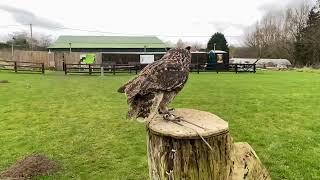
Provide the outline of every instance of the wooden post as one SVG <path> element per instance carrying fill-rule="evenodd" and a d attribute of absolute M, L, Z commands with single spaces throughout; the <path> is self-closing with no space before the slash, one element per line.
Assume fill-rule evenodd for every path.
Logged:
<path fill-rule="evenodd" d="M 17 63 L 18 62 L 14 61 L 14 70 L 17 74 Z"/>
<path fill-rule="evenodd" d="M 91 64 L 89 64 L 89 75 L 92 75 L 92 71 Z"/>
<path fill-rule="evenodd" d="M 66 64 L 65 61 L 65 56 L 63 52 L 62 56 L 63 60 L 62 58 L 62 65 L 63 67 L 62 66 L 63 70 L 64 71 L 66 70 L 64 68 L 66 67 L 65 64 Z"/>
<path fill-rule="evenodd" d="M 66 76 L 67 74 L 67 64 L 63 63 L 63 67 L 65 74 Z"/>
<path fill-rule="evenodd" d="M 101 76 L 104 76 L 104 67 L 101 66 L 100 69 Z"/>
<path fill-rule="evenodd" d="M 214 65 L 216 69 L 216 73 L 218 74 L 219 72 L 220 64 L 214 64 Z"/>
<path fill-rule="evenodd" d="M 114 74 L 115 76 L 116 66 L 117 65 L 112 65 L 113 76 Z"/>
<path fill-rule="evenodd" d="M 201 73 L 200 72 L 200 65 L 197 61 L 197 74 Z"/>
<path fill-rule="evenodd" d="M 42 63 L 41 66 L 42 70 L 42 74 L 45 74 L 45 70 L 44 63 Z"/>
<path fill-rule="evenodd" d="M 200 66 L 199 68 L 199 58 L 198 60 L 199 57 L 197 55 L 197 74 L 201 73 L 199 71 Z"/>
<path fill-rule="evenodd" d="M 138 67 L 139 67 L 136 63 L 135 68 L 135 73 L 137 76 L 138 72 Z"/>
<path fill-rule="evenodd" d="M 207 179 L 213 180 L 228 179 L 232 180 L 241 175 L 241 163 L 236 162 L 237 168 L 234 163 L 242 157 L 235 155 L 239 148 L 235 148 L 231 136 L 229 132 L 228 123 L 215 115 L 210 113 L 196 110 L 186 109 L 177 109 L 174 114 L 183 118 L 180 122 L 165 121 L 162 117 L 158 115 L 150 122 L 147 137 L 147 148 L 149 168 L 149 175 L 151 180 L 178 180 L 182 179 L 197 180 Z M 244 172 L 250 174 L 250 177 L 266 177 L 267 180 L 269 175 L 262 165 L 258 168 Z M 250 162 L 256 162 L 258 165 L 260 161 L 256 161 L 253 157 Z"/>

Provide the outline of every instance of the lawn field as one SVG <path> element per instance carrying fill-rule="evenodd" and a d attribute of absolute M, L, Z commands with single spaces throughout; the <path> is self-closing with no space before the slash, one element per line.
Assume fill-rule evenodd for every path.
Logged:
<path fill-rule="evenodd" d="M 148 178 L 146 150 L 146 136 L 145 127 L 139 123 L 125 120 L 127 107 L 124 95 L 116 92 L 117 88 L 132 76 L 127 75 L 105 76 L 106 77 L 70 75 L 65 76 L 60 73 L 49 72 L 45 75 L 31 74 L 19 74 L 0 72 L 0 80 L 7 80 L 11 83 L 0 83 L 0 172 L 25 155 L 33 153 L 44 154 L 59 163 L 61 169 L 57 174 L 47 177 L 40 177 L 40 179 L 130 179 L 139 180 Z M 176 108 L 180 107 L 197 109 L 214 113 L 229 122 L 230 130 L 235 142 L 248 142 L 255 150 L 260 158 L 272 175 L 273 179 L 320 179 L 320 72 L 282 72 L 260 71 L 256 74 L 211 73 L 191 74 L 188 83 L 172 104 Z"/>

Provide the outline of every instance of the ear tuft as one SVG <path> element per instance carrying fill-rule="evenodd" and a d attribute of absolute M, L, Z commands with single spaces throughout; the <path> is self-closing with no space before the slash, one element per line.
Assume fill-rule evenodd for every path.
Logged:
<path fill-rule="evenodd" d="M 191 50 L 191 46 L 188 46 L 184 49 L 187 49 L 189 52 Z"/>

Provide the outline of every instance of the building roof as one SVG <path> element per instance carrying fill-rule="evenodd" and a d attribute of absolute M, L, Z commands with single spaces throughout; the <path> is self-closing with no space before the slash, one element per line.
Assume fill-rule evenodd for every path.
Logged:
<path fill-rule="evenodd" d="M 166 48 L 166 44 L 163 42 L 158 38 L 154 36 L 61 36 L 56 40 L 57 41 L 47 48 L 50 48 L 48 49 L 65 48 L 70 48 L 70 44 L 68 43 L 71 43 L 71 48 L 82 48 L 86 49 L 93 48 L 120 48 L 118 49 L 125 48 Z"/>

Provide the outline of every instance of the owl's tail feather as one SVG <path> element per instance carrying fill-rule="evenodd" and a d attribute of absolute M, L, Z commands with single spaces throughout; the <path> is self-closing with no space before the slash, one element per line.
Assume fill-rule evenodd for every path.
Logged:
<path fill-rule="evenodd" d="M 137 78 L 138 77 L 134 77 L 134 78 L 130 80 L 118 89 L 118 92 L 121 93 L 125 93 L 125 89 L 133 83 Z"/>
<path fill-rule="evenodd" d="M 153 101 L 154 97 L 154 94 L 149 94 L 147 95 L 141 96 L 139 95 L 135 96 L 133 100 L 129 105 L 130 105 L 130 109 L 129 109 L 127 117 L 131 119 L 141 118 L 145 118 L 149 116 Z"/>
<path fill-rule="evenodd" d="M 125 91 L 126 85 L 122 86 L 118 89 L 119 94 L 120 93 L 125 93 Z"/>

